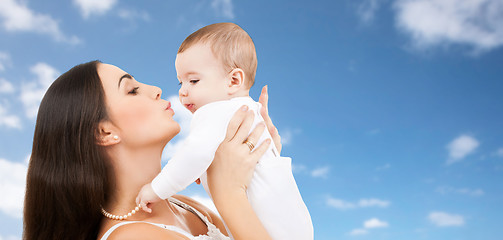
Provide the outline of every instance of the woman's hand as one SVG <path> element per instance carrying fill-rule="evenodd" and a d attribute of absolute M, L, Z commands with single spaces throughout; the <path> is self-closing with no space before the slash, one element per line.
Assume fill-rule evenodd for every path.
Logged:
<path fill-rule="evenodd" d="M 247 239 L 271 239 L 269 235 L 256 215 L 249 202 L 246 193 L 247 187 L 253 175 L 253 172 L 257 163 L 269 146 L 271 140 L 266 140 L 262 144 L 251 151 L 248 145 L 244 143 L 247 140 L 256 143 L 266 127 L 263 123 L 258 125 L 248 136 L 254 117 L 252 111 L 247 111 L 248 107 L 244 106 L 235 113 L 228 126 L 226 137 L 217 150 L 213 161 L 211 165 L 207 170 L 208 186 L 213 200 L 222 218 L 227 225 L 234 239 L 246 240 Z"/>
<path fill-rule="evenodd" d="M 231 192 L 239 192 L 246 195 L 246 190 L 253 174 L 254 169 L 259 160 L 265 152 L 270 144 L 270 140 L 266 140 L 259 146 L 255 147 L 252 152 L 248 146 L 244 142 L 247 140 L 253 143 L 257 143 L 266 126 L 262 122 L 247 136 L 252 125 L 254 117 L 252 111 L 247 111 L 247 106 L 243 106 L 240 110 L 238 110 L 229 123 L 225 139 L 220 145 L 215 154 L 214 160 L 207 171 L 208 179 L 208 185 L 213 198 L 216 199 L 220 196 L 225 196 Z"/>
<path fill-rule="evenodd" d="M 282 148 L 281 139 L 277 129 L 272 122 L 268 112 L 268 90 L 267 85 L 262 88 L 261 96 L 260 94 L 259 101 L 263 106 L 261 109 L 261 114 L 270 133 L 270 134 L 279 153 L 281 153 Z"/>

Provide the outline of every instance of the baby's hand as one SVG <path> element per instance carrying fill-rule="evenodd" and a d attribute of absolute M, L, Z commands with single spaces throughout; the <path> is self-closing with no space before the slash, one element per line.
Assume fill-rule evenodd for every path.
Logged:
<path fill-rule="evenodd" d="M 153 203 L 158 201 L 161 200 L 153 190 L 153 189 L 150 183 L 145 185 L 144 185 L 140 191 L 136 199 L 136 204 L 140 204 L 143 211 L 150 213 L 152 212 L 152 209 L 147 206 L 149 203 Z"/>

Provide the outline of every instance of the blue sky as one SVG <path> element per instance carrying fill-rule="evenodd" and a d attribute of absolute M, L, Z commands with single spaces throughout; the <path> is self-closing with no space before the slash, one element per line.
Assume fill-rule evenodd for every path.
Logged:
<path fill-rule="evenodd" d="M 330 1 L 240 1 L 226 0 L 162 1 L 82 0 L 64 1 L 0 0 L 0 193 L 0 239 L 20 239 L 22 228 L 22 208 L 27 160 L 30 154 L 36 113 L 40 100 L 50 83 L 60 74 L 77 64 L 96 59 L 119 66 L 143 82 L 161 87 L 164 96 L 175 104 L 176 117 L 185 130 L 167 146 L 163 159 L 167 161 L 185 135 L 191 115 L 176 104 L 178 88 L 174 66 L 176 51 L 185 37 L 202 26 L 217 22 L 235 22 L 244 28 L 255 42 L 259 61 L 255 86 L 250 94 L 257 99 L 260 87 L 267 84 L 270 92 L 270 112 L 284 140 L 283 155 L 292 157 L 295 177 L 313 219 L 316 239 L 431 239 L 435 240 L 498 239 L 503 235 L 501 216 L 503 212 L 503 57 L 503 2 L 499 0 L 352 0 Z M 201 187 L 191 186 L 183 193 L 210 204 Z"/>

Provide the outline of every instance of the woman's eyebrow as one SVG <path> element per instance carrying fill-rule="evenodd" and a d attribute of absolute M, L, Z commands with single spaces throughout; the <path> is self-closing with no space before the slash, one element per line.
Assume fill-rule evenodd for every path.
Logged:
<path fill-rule="evenodd" d="M 133 79 L 133 77 L 129 74 L 124 74 L 119 80 L 118 84 L 118 88 L 120 88 L 120 85 L 122 81 L 124 78 Z"/>

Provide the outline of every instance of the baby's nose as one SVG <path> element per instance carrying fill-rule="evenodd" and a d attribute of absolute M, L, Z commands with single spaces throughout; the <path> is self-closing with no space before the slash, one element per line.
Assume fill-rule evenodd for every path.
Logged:
<path fill-rule="evenodd" d="M 179 95 L 182 96 L 186 96 L 187 94 L 187 92 L 185 88 L 181 87 L 179 90 Z"/>

